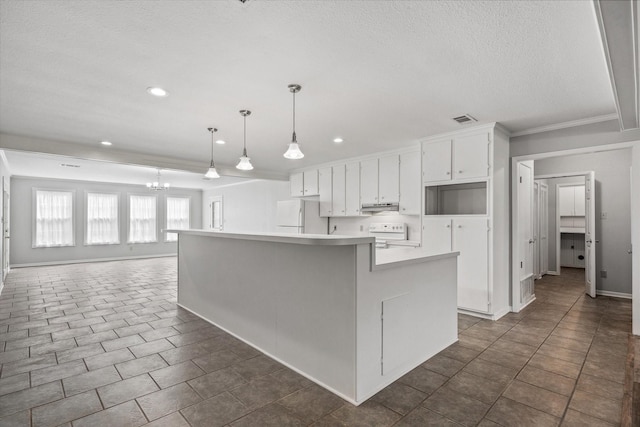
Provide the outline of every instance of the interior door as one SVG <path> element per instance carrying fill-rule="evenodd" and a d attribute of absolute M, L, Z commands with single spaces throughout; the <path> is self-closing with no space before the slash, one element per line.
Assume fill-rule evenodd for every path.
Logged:
<path fill-rule="evenodd" d="M 585 281 L 586 293 L 594 299 L 596 296 L 596 269 L 595 220 L 595 173 L 592 171 L 586 175 L 585 184 Z"/>
<path fill-rule="evenodd" d="M 519 295 L 513 295 L 520 300 L 515 302 L 514 306 L 521 307 L 529 302 L 534 296 L 533 269 L 533 184 L 534 168 L 533 161 L 518 162 L 517 169 L 517 252 L 516 265 L 518 281 L 520 286 Z"/>
<path fill-rule="evenodd" d="M 223 196 L 214 196 L 209 198 L 208 207 L 209 215 L 208 228 L 212 230 L 223 231 L 223 220 L 222 216 L 223 212 Z"/>
<path fill-rule="evenodd" d="M 9 261 L 10 239 L 10 195 L 7 189 L 7 184 L 5 179 L 3 176 L 2 183 L 3 204 L 2 217 L 2 282 L 3 282 L 9 270 Z"/>
<path fill-rule="evenodd" d="M 533 253 L 533 267 L 534 279 L 540 278 L 540 259 L 538 245 L 539 219 L 539 182 L 534 181 L 533 186 Z"/>
<path fill-rule="evenodd" d="M 541 182 L 539 189 L 539 230 L 538 234 L 540 266 L 540 276 L 547 274 L 548 270 L 548 247 L 549 243 L 548 234 L 549 234 L 548 227 L 548 216 L 549 212 L 548 207 L 548 186 Z"/>

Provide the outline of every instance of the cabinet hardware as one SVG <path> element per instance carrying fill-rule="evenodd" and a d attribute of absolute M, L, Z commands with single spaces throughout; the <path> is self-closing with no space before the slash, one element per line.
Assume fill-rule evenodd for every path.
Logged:
<path fill-rule="evenodd" d="M 459 170 L 458 173 L 461 174 L 464 172 L 461 170 Z"/>
<path fill-rule="evenodd" d="M 448 170 L 446 173 L 446 175 L 450 175 L 451 174 Z"/>

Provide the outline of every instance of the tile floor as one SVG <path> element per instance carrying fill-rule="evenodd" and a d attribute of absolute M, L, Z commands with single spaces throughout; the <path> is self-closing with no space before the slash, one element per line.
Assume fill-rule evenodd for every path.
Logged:
<path fill-rule="evenodd" d="M 176 306 L 176 258 L 156 259 L 17 269 L 10 273 L 0 299 L 0 425 L 5 426 L 234 426 L 425 426 L 429 425 L 532 426 L 604 426 L 620 424 L 627 339 L 631 324 L 631 301 L 602 297 L 593 300 L 583 295 L 582 270 L 569 270 L 561 277 L 548 276 L 537 283 L 537 300 L 519 314 L 510 313 L 495 323 L 463 315 L 459 317 L 460 340 L 358 407 L 347 403 L 243 343 Z"/>

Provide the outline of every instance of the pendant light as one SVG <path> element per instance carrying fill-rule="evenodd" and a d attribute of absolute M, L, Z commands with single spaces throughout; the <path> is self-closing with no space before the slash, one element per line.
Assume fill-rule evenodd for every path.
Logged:
<path fill-rule="evenodd" d="M 239 113 L 243 116 L 244 126 L 244 134 L 243 153 L 238 164 L 236 166 L 237 169 L 247 171 L 254 169 L 247 154 L 246 145 L 246 117 L 252 113 L 248 110 L 240 110 Z"/>
<path fill-rule="evenodd" d="M 291 84 L 287 86 L 293 95 L 293 127 L 292 140 L 283 156 L 288 159 L 294 159 L 292 160 L 301 159 L 305 156 L 300 149 L 297 141 L 295 129 L 295 94 L 301 90 L 301 86 L 297 84 Z"/>
<path fill-rule="evenodd" d="M 208 130 L 211 134 L 211 159 L 210 166 L 208 170 L 205 175 L 206 179 L 207 178 L 213 179 L 220 178 L 220 176 L 216 170 L 214 163 L 213 157 L 214 137 L 214 133 L 217 132 L 217 128 L 208 128 Z"/>

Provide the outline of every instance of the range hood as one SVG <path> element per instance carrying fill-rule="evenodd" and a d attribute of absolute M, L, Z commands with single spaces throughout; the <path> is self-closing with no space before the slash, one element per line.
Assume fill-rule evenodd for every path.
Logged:
<path fill-rule="evenodd" d="M 363 212 L 368 212 L 372 213 L 390 211 L 399 211 L 399 203 L 379 203 L 377 204 L 363 204 L 361 210 Z"/>

